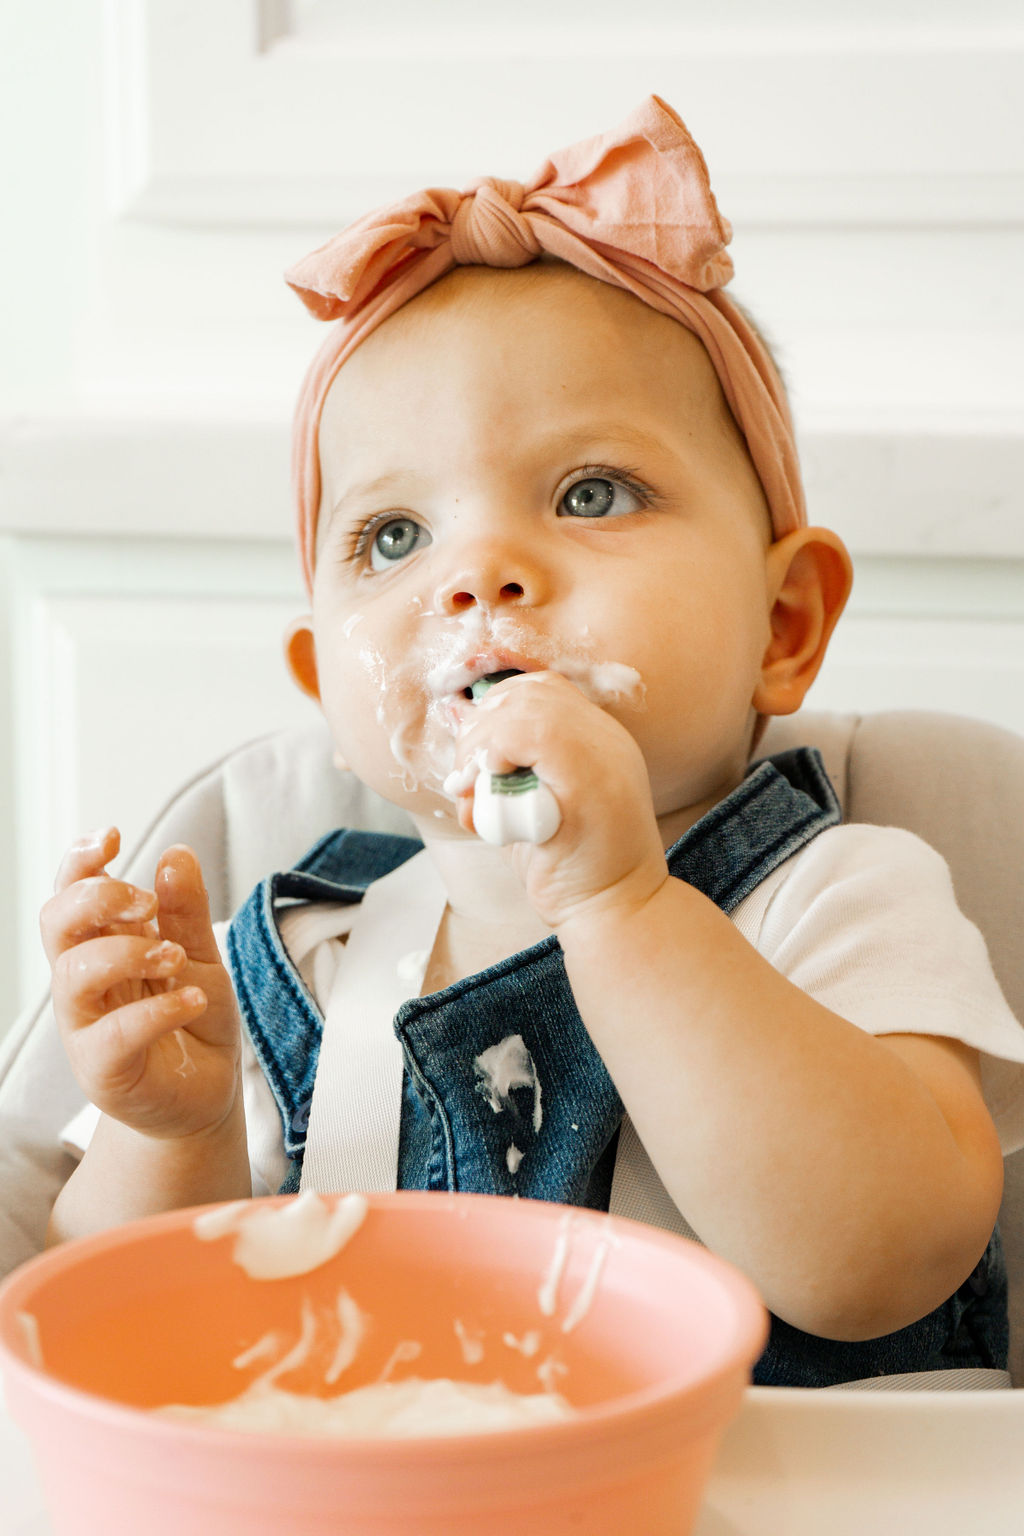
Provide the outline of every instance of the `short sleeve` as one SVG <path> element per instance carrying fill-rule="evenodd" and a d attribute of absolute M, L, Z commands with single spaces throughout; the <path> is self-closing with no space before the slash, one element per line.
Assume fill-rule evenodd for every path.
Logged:
<path fill-rule="evenodd" d="M 906 830 L 851 824 L 826 830 L 790 859 L 732 914 L 740 929 L 774 967 L 818 1002 L 871 1034 L 921 1033 L 958 1039 L 980 1051 L 983 1090 L 1006 1154 L 1024 1144 L 1024 1029 L 1011 1012 L 993 973 L 982 933 L 957 907 L 948 865 L 931 846 Z"/>

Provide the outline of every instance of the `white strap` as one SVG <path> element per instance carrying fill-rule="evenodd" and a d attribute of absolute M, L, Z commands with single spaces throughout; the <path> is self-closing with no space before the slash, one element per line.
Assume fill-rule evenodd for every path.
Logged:
<path fill-rule="evenodd" d="M 445 886 L 425 850 L 370 885 L 356 912 L 326 1005 L 322 1040 L 314 1085 L 300 1187 L 304 1191 L 393 1191 L 397 1184 L 403 1060 L 400 1044 L 392 1030 L 394 1015 L 404 1002 L 420 994 L 424 966 L 432 949 L 446 904 Z"/>

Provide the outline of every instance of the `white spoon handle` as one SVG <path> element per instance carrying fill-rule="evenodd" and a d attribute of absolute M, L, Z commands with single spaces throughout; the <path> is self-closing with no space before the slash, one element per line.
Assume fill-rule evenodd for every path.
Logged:
<path fill-rule="evenodd" d="M 552 790 L 530 770 L 522 769 L 507 775 L 492 774 L 483 769 L 475 780 L 473 817 L 476 831 L 485 842 L 500 846 L 521 842 L 540 844 L 546 842 L 557 832 L 562 820 L 560 808 Z"/>

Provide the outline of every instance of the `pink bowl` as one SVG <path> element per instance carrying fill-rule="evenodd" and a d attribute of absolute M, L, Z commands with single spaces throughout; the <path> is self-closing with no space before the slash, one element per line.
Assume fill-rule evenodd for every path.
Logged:
<path fill-rule="evenodd" d="M 114 1530 L 161 1536 L 515 1536 L 577 1532 L 589 1536 L 684 1536 L 692 1528 L 721 1433 L 736 1411 L 767 1332 L 767 1315 L 748 1280 L 697 1245 L 634 1222 L 543 1203 L 470 1195 L 402 1193 L 370 1196 L 366 1222 L 339 1255 L 306 1276 L 254 1282 L 232 1261 L 233 1239 L 197 1240 L 192 1210 L 154 1217 L 52 1250 L 23 1266 L 0 1288 L 0 1354 L 10 1409 L 33 1443 L 57 1536 L 107 1536 Z M 471 1435 L 395 1440 L 245 1433 L 174 1421 L 139 1411 L 169 1402 L 218 1403 L 236 1395 L 261 1368 L 242 1371 L 230 1362 L 270 1329 L 296 1339 L 303 1301 L 332 1308 L 342 1286 L 372 1320 L 365 1341 L 334 1392 L 375 1381 L 398 1343 L 414 1339 L 423 1351 L 394 1375 L 504 1382 L 516 1392 L 537 1393 L 539 1361 L 556 1360 L 557 1388 L 579 1412 L 563 1422 Z M 569 1233 L 553 1316 L 544 1315 L 539 1291 Z M 325 1391 L 320 1377 L 291 1373 L 290 1389 Z M 533 1332 L 541 1336 L 532 1355 L 506 1342 Z M 483 1357 L 467 1365 L 466 1337 L 480 1340 Z"/>

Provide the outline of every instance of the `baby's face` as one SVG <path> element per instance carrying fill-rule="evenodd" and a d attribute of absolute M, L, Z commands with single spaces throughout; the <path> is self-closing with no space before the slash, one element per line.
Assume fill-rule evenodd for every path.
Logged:
<path fill-rule="evenodd" d="M 534 266 L 516 274 L 462 268 L 390 318 L 345 363 L 328 395 L 320 431 L 323 496 L 313 601 L 313 627 L 320 698 L 340 755 L 366 783 L 416 814 L 454 821 L 453 802 L 442 792 L 460 722 L 473 707 L 467 686 L 482 673 L 550 667 L 565 673 L 628 728 L 646 756 L 656 812 L 663 817 L 727 791 L 742 777 L 753 718 L 752 698 L 770 633 L 765 562 L 771 535 L 763 495 L 701 343 L 682 327 L 628 295 L 567 268 Z"/>

